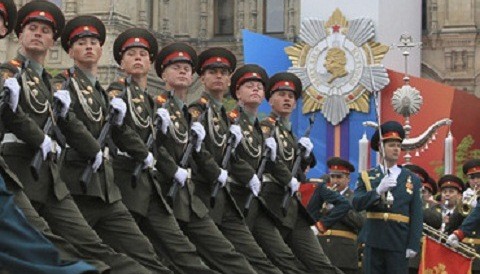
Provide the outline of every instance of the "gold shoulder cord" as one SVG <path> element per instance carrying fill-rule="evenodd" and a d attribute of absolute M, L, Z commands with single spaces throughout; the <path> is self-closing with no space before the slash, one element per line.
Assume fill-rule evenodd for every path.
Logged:
<path fill-rule="evenodd" d="M 84 112 L 88 118 L 95 122 L 100 122 L 103 118 L 103 111 L 101 106 L 100 106 L 98 111 L 93 111 L 93 110 L 88 104 L 87 100 L 80 89 L 78 83 L 74 77 L 71 77 L 71 81 L 73 85 L 76 94 L 79 99 L 80 104 Z M 91 92 L 94 92 L 93 88 Z"/>

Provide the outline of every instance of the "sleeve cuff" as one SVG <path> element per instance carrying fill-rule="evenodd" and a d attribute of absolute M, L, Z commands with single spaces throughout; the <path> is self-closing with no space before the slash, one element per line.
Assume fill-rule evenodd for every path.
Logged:
<path fill-rule="evenodd" d="M 454 234 L 458 237 L 459 241 L 462 241 L 465 237 L 465 235 L 463 231 L 459 229 L 456 230 L 452 233 Z"/>
<path fill-rule="evenodd" d="M 315 223 L 315 226 L 320 233 L 324 233 L 326 230 L 326 229 L 322 222 L 320 221 L 319 221 Z"/>

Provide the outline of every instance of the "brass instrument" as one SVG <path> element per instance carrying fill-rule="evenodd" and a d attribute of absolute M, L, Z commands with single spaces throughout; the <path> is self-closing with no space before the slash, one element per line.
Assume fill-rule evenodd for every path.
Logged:
<path fill-rule="evenodd" d="M 462 199 L 462 203 L 459 209 L 460 215 L 461 213 L 464 217 L 465 216 L 469 215 L 472 211 L 473 209 L 471 205 L 473 201 L 477 200 L 478 197 L 480 193 L 480 189 L 478 189 L 474 188 L 474 194 L 470 198 L 466 200 Z"/>
<path fill-rule="evenodd" d="M 457 247 L 454 247 L 446 244 L 447 239 L 448 235 L 445 234 L 428 225 L 425 223 L 423 223 L 423 230 L 422 235 L 427 236 L 448 248 L 463 255 L 464 256 L 471 258 L 480 258 L 480 254 L 476 253 L 475 249 L 471 247 L 464 243 L 460 242 L 459 243 Z"/>

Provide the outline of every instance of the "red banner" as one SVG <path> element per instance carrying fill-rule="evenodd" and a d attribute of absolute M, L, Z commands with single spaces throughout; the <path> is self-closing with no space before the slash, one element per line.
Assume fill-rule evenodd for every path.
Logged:
<path fill-rule="evenodd" d="M 418 274 L 426 273 L 424 274 L 439 274 L 443 273 L 454 274 L 471 274 L 471 270 L 473 259 L 464 256 L 439 243 L 427 236 L 423 238 L 422 256 Z"/>

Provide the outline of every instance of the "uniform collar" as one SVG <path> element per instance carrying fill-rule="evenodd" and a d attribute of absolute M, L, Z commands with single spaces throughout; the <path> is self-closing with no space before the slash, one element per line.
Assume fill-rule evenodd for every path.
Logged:
<path fill-rule="evenodd" d="M 20 58 L 20 59 L 24 61 L 28 59 L 29 60 L 29 64 L 30 68 L 31 68 L 38 74 L 36 75 L 42 76 L 44 68 L 41 64 L 19 53 L 18 54 Z"/>
<path fill-rule="evenodd" d="M 176 104 L 179 109 L 184 109 L 182 108 L 186 105 L 185 104 L 181 99 L 174 95 L 174 92 L 172 98 L 174 103 Z"/>
<path fill-rule="evenodd" d="M 95 86 L 97 81 L 97 77 L 90 73 L 91 72 L 84 71 L 77 66 L 75 66 L 75 71 L 78 71 L 86 77 L 93 86 Z"/>
<path fill-rule="evenodd" d="M 208 92 L 204 92 L 203 95 L 209 99 L 209 102 L 216 106 L 217 108 L 221 108 L 223 105 L 222 101 L 220 101 L 215 98 Z"/>

